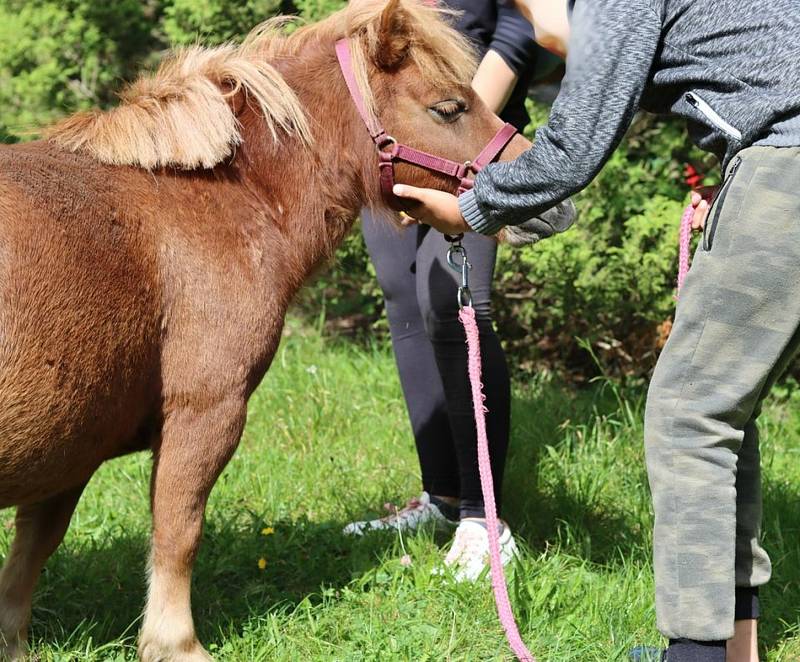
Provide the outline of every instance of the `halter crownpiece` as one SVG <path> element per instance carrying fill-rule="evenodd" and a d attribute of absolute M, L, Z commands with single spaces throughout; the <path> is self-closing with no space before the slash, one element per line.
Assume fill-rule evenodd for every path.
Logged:
<path fill-rule="evenodd" d="M 495 160 L 517 132 L 515 127 L 507 123 L 497 132 L 474 160 L 460 163 L 419 150 L 400 143 L 386 132 L 378 119 L 369 112 L 356 80 L 352 64 L 349 39 L 343 38 L 336 42 L 336 53 L 340 68 L 354 104 L 378 152 L 381 190 L 384 199 L 390 207 L 397 208 L 397 201 L 392 192 L 395 182 L 394 167 L 396 162 L 400 161 L 415 165 L 459 180 L 458 195 L 472 188 L 475 180 L 470 174 L 476 174 L 488 164 Z"/>

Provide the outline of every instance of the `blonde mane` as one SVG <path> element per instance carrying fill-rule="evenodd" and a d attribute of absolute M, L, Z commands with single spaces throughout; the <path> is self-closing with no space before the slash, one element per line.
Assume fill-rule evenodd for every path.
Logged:
<path fill-rule="evenodd" d="M 176 51 L 152 74 L 145 74 L 120 93 L 121 104 L 111 110 L 82 112 L 65 119 L 47 132 L 50 140 L 67 149 L 86 152 L 106 164 L 138 166 L 147 169 L 174 167 L 183 169 L 212 168 L 232 156 L 243 138 L 230 98 L 243 91 L 247 102 L 256 105 L 274 141 L 279 141 L 281 133 L 293 134 L 309 145 L 312 133 L 299 98 L 268 60 L 287 55 L 298 56 L 314 41 L 351 37 L 354 69 L 368 105 L 375 112 L 375 102 L 367 79 L 379 45 L 379 22 L 386 0 L 353 0 L 347 7 L 321 22 L 286 33 L 287 18 L 272 19 L 253 30 L 241 45 L 228 44 L 212 48 L 196 46 Z M 408 54 L 423 78 L 438 87 L 468 82 L 474 73 L 475 59 L 469 42 L 449 25 L 450 11 L 424 4 L 421 0 L 402 0 L 400 5 L 410 38 Z"/>

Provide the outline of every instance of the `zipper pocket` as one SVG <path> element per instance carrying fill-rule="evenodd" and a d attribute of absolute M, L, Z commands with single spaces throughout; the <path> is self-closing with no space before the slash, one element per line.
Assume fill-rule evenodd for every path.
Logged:
<path fill-rule="evenodd" d="M 730 168 L 722 188 L 712 206 L 713 214 L 710 224 L 707 221 L 704 228 L 703 245 L 703 250 L 707 252 L 712 249 L 717 226 L 725 200 L 735 175 L 741 163 L 741 158 L 736 156 Z"/>
<path fill-rule="evenodd" d="M 687 102 L 705 116 L 710 123 L 718 129 L 730 137 L 740 141 L 742 140 L 742 133 L 718 114 L 708 103 L 696 94 L 692 92 L 688 92 L 685 96 Z"/>

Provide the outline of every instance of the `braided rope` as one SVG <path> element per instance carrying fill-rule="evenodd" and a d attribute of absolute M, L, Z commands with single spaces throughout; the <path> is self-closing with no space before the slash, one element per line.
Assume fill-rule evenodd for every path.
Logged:
<path fill-rule="evenodd" d="M 510 647 L 520 662 L 537 662 L 522 640 L 511 608 L 499 547 L 498 520 L 497 516 L 485 418 L 485 396 L 482 391 L 479 333 L 474 310 L 471 306 L 465 306 L 460 311 L 459 318 L 464 326 L 468 348 L 468 364 L 478 441 L 478 461 L 482 492 L 484 501 L 490 553 L 491 578 L 498 616 L 503 627 Z"/>

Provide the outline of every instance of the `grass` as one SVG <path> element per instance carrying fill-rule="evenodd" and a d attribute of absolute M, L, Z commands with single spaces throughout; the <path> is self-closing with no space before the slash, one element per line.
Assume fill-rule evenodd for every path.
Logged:
<path fill-rule="evenodd" d="M 254 396 L 242 445 L 212 493 L 203 544 L 194 577 L 194 611 L 200 637 L 218 660 L 474 661 L 510 659 L 487 586 L 459 586 L 431 574 L 445 541 L 430 534 L 400 539 L 388 534 L 353 540 L 341 535 L 342 524 L 418 492 L 418 470 L 391 355 L 384 346 L 369 349 L 323 340 L 318 334 L 293 325 L 265 382 Z M 633 643 L 659 642 L 654 626 L 650 556 L 651 516 L 641 442 L 642 386 L 623 391 L 606 384 L 577 393 L 541 378 L 515 384 L 513 441 L 505 487 L 507 517 L 523 543 L 523 555 L 510 590 L 524 638 L 541 661 L 622 661 Z M 147 495 L 150 461 L 143 454 L 108 463 L 96 475 L 84 496 L 65 542 L 46 567 L 36 596 L 32 627 L 33 643 L 41 661 L 132 660 L 143 599 L 149 524 Z M 763 642 L 769 662 L 800 660 L 800 392 L 786 386 L 769 402 L 764 416 L 765 534 L 775 567 L 773 581 L 764 592 Z M 13 512 L 0 512 L 0 551 L 8 550 Z M 399 562 L 405 552 L 414 560 L 409 568 Z"/>

